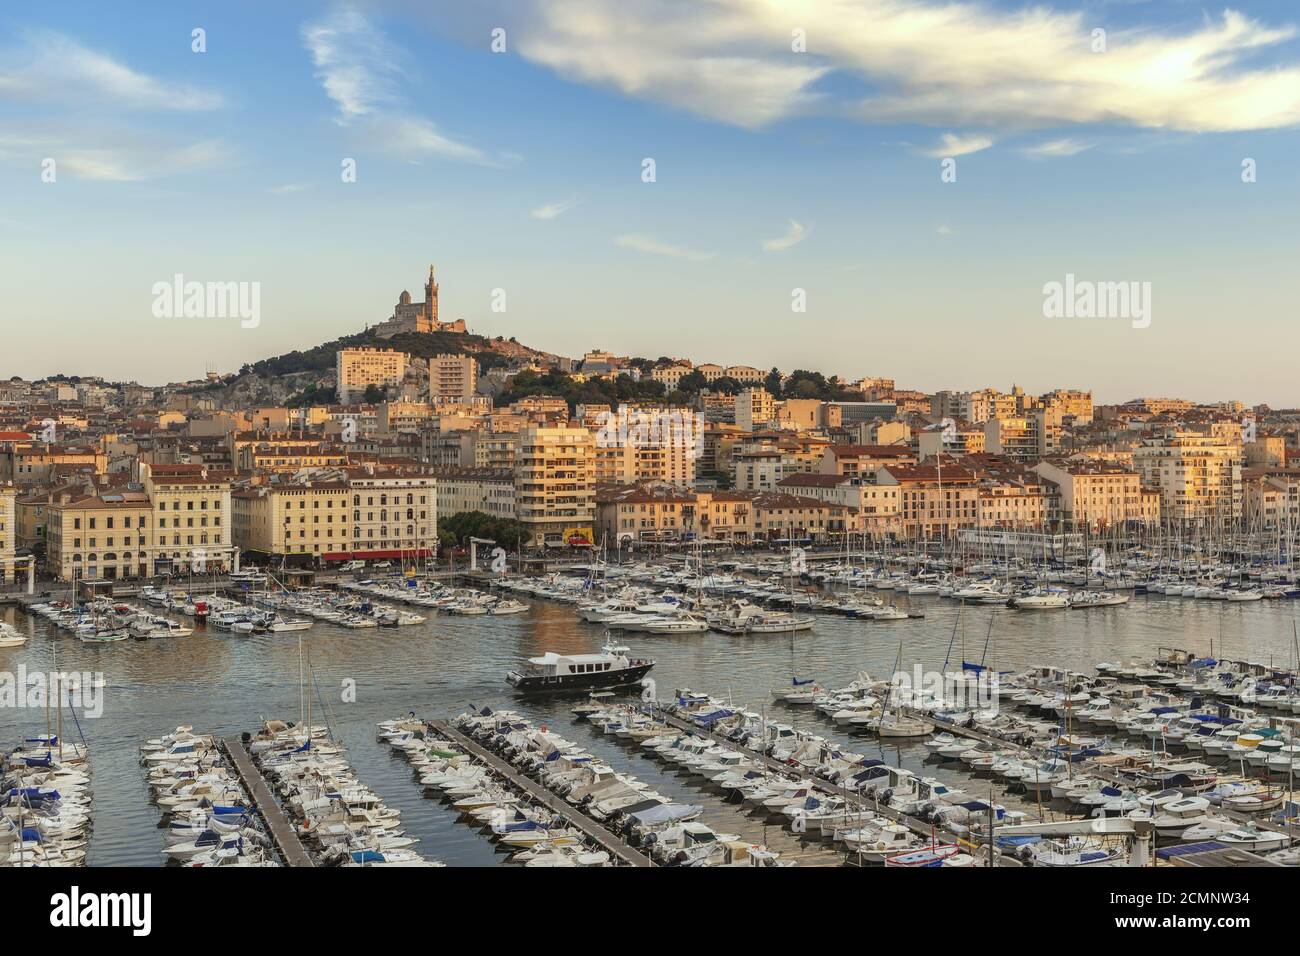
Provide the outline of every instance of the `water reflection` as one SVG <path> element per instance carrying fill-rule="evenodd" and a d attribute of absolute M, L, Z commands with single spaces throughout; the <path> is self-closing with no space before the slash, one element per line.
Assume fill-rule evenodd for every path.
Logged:
<path fill-rule="evenodd" d="M 309 631 L 244 637 L 198 628 L 191 637 L 93 646 L 56 632 L 48 622 L 6 607 L 0 614 L 31 638 L 25 647 L 0 651 L 0 670 L 52 668 L 56 649 L 59 669 L 105 673 L 105 716 L 80 722 L 94 761 L 94 826 L 89 857 L 91 864 L 160 864 L 162 841 L 137 756 L 139 742 L 189 722 L 202 731 L 225 733 L 254 729 L 264 717 L 297 718 L 299 711 L 299 636 L 314 668 L 313 718 L 328 718 L 362 779 L 403 812 L 403 821 L 424 854 L 455 864 L 486 865 L 502 859 L 487 840 L 455 821 L 444 807 L 425 798 L 408 765 L 374 740 L 374 723 L 413 710 L 423 716 L 449 716 L 469 706 L 509 704 L 535 720 L 551 722 L 573 738 L 675 797 L 711 806 L 706 819 L 733 833 L 736 811 L 715 806 L 717 798 L 623 745 L 569 722 L 568 702 L 514 700 L 503 682 L 504 673 L 521 659 L 551 650 L 571 654 L 598 650 L 605 636 L 602 627 L 581 622 L 567 605 L 536 601 L 527 615 L 432 617 L 420 626 L 353 630 L 318 622 Z M 911 769 L 920 769 L 924 748 L 852 737 L 812 714 L 771 705 L 770 691 L 797 676 L 839 687 L 864 669 L 876 677 L 891 673 L 901 642 L 903 667 L 939 668 L 951 651 L 951 661 L 981 660 L 1003 671 L 1047 663 L 1088 671 L 1101 660 L 1151 656 L 1159 646 L 1185 647 L 1222 657 L 1283 665 L 1293 661 L 1294 602 L 1230 603 L 1138 596 L 1127 606 L 1081 611 L 1014 612 L 989 606 L 964 608 L 939 598 L 912 598 L 925 618 L 888 623 L 819 616 L 816 629 L 795 635 L 621 635 L 636 655 L 651 656 L 661 697 L 681 685 L 710 692 Z M 11 747 L 22 734 L 44 728 L 43 712 L 0 710 L 0 746 Z M 356 681 L 356 703 L 342 702 L 342 681 Z M 955 780 L 958 785 L 987 788 L 986 781 Z"/>

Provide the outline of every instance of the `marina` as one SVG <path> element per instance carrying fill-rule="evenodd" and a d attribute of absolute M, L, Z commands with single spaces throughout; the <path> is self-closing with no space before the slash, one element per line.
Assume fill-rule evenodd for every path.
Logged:
<path fill-rule="evenodd" d="M 995 602 L 931 591 L 921 571 L 908 575 L 922 591 L 892 600 L 905 609 L 907 630 L 875 630 L 841 609 L 870 591 L 837 581 L 831 562 L 825 580 L 790 578 L 779 558 L 727 570 L 731 585 L 702 581 L 689 562 L 604 569 L 593 587 L 591 570 L 470 584 L 396 578 L 276 597 L 208 595 L 213 606 L 252 607 L 313 623 L 296 635 L 264 628 L 244 634 L 143 598 L 95 606 L 91 615 L 151 614 L 183 623 L 190 634 L 93 644 L 56 621 L 87 617 L 86 610 L 4 610 L 3 619 L 26 643 L 0 650 L 5 659 L 39 669 L 55 649 L 79 671 L 103 671 L 105 717 L 81 721 L 93 748 L 100 728 L 141 727 L 138 741 L 179 715 L 215 729 L 282 862 L 301 866 L 321 851 L 293 848 L 295 792 L 276 787 L 241 749 L 241 732 L 267 711 L 305 708 L 306 697 L 332 719 L 322 746 L 347 748 L 350 771 L 383 787 L 407 837 L 449 866 L 504 863 L 491 841 L 465 830 L 398 776 L 367 729 L 396 711 L 429 714 L 431 731 L 501 762 L 449 722 L 470 701 L 557 729 L 570 725 L 575 699 L 599 684 L 551 697 L 517 693 L 505 679 L 522 661 L 560 658 L 591 666 L 613 651 L 654 661 L 632 683 L 634 702 L 605 704 L 642 710 L 663 728 L 720 746 L 727 740 L 667 709 L 671 697 L 661 689 L 657 705 L 634 703 L 647 678 L 660 687 L 700 687 L 738 710 L 955 791 L 954 805 L 978 802 L 1000 815 L 993 829 L 1008 839 L 1016 827 L 1040 828 L 995 853 L 999 866 L 1023 864 L 1028 840 L 1086 840 L 1075 831 L 1109 786 L 1127 816 L 1184 770 L 1213 780 L 1214 807 L 1189 804 L 1186 831 L 1228 841 L 1248 853 L 1289 852 L 1289 827 L 1273 818 L 1289 804 L 1289 779 L 1300 745 L 1293 745 L 1287 664 L 1295 660 L 1292 601 L 1189 600 L 1125 589 L 1126 601 L 1078 614 L 1025 613 Z M 710 830 L 773 849 L 774 859 L 803 866 L 852 862 L 852 843 L 800 830 L 794 815 L 756 813 L 694 770 L 603 730 L 582 740 L 596 758 L 639 772 L 667 800 L 701 806 Z M 1087 685 L 1067 716 L 1031 700 L 1002 699 L 998 726 L 956 720 L 919 694 L 893 696 L 882 677 L 917 666 L 942 673 L 977 660 L 997 669 L 1018 694 L 1058 696 L 1067 674 Z M 976 810 L 925 819 L 830 780 L 817 780 L 816 796 L 852 824 L 860 813 L 904 828 L 916 844 L 955 845 L 962 858 L 988 862 Z M 788 626 L 783 631 L 650 631 L 609 627 L 600 610 L 621 600 L 649 615 L 710 615 L 709 594 L 719 603 L 749 601 Z M 1233 765 L 1165 747 L 1180 740 L 1178 724 L 1197 715 L 1188 696 L 1199 680 L 1203 711 L 1235 707 L 1252 747 Z M 88 863 L 144 862 L 152 825 L 129 810 L 97 829 L 85 846 Z M 419 623 L 363 629 L 311 613 L 357 603 L 346 614 L 418 609 Z M 97 761 L 97 790 L 120 802 L 133 788 L 117 768 L 111 745 Z M 148 676 L 163 664 L 176 668 L 176 713 L 159 713 Z M 771 775 L 792 776 L 788 760 L 732 741 L 729 746 Z M 1162 701 L 1172 708 L 1153 739 L 1142 723 L 1123 729 L 1104 722 L 1111 709 L 1145 721 L 1160 717 Z M 1170 648 L 1188 645 L 1199 632 L 1206 648 L 1170 669 L 1156 666 Z M 1131 856 L 1135 834 L 1114 822 L 1102 842 Z M 512 788 L 530 784 L 529 800 L 556 814 L 535 791 L 539 784 L 513 771 Z M 1005 760 L 1040 769 L 1029 781 L 992 764 Z M 310 647 L 313 675 L 303 685 L 297 640 Z M 357 684 L 355 702 L 338 691 L 349 679 Z M 612 852 L 594 833 L 583 831 L 583 841 Z M 1075 753 L 1063 753 L 1058 737 L 1078 740 Z M 1057 777 L 1077 774 L 1069 795 Z M 1193 660 L 1214 660 L 1212 668 L 1187 668 Z M 1044 680 L 1033 688 L 1023 679 L 1040 671 Z M 1167 826 L 1156 849 L 1177 837 Z M 4 728 L 11 740 L 32 728 Z"/>

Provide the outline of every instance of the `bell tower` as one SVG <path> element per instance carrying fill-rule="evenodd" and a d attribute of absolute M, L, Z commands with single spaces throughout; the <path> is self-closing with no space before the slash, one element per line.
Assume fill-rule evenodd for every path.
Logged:
<path fill-rule="evenodd" d="M 425 317 L 429 325 L 427 331 L 438 331 L 438 285 L 436 281 L 434 264 L 429 267 L 429 276 L 425 287 Z"/>

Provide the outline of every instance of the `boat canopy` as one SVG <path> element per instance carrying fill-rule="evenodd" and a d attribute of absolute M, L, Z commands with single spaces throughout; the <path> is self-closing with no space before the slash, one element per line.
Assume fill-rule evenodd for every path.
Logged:
<path fill-rule="evenodd" d="M 703 811 L 703 807 L 695 805 L 665 804 L 659 804 L 647 809 L 630 814 L 637 823 L 647 825 L 665 823 L 693 816 Z"/>

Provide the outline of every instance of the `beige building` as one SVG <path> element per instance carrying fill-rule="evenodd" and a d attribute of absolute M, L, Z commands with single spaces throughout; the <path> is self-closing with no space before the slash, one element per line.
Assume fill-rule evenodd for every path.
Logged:
<path fill-rule="evenodd" d="M 529 426 L 521 433 L 516 449 L 515 478 L 517 515 L 527 539 L 532 546 L 574 544 L 585 535 L 586 543 L 593 543 L 595 510 L 594 485 L 594 438 L 586 428 L 567 424 Z"/>
<path fill-rule="evenodd" d="M 340 404 L 352 404 L 362 400 L 368 386 L 374 385 L 384 391 L 400 388 L 403 382 L 407 365 L 407 354 L 395 350 L 362 347 L 339 349 L 336 355 L 337 394 Z"/>
<path fill-rule="evenodd" d="M 750 387 L 742 390 L 736 394 L 734 405 L 735 424 L 746 431 L 754 431 L 764 427 L 776 417 L 776 402 L 772 394 L 762 387 Z"/>
<path fill-rule="evenodd" d="M 191 570 L 211 573 L 228 570 L 233 567 L 234 543 L 232 537 L 231 491 L 229 474 L 211 471 L 200 465 L 151 465 L 140 463 L 139 478 L 154 510 L 150 574 Z"/>
<path fill-rule="evenodd" d="M 150 544 L 153 533 L 153 506 L 144 492 L 106 493 L 75 496 L 69 493 L 57 497 L 47 508 L 46 543 L 46 570 L 63 581 L 104 578 L 109 579 L 146 576 L 150 574 Z"/>
<path fill-rule="evenodd" d="M 1160 520 L 1160 492 L 1142 487 L 1142 479 L 1136 470 L 1117 464 L 1093 461 L 1043 461 L 1034 466 L 1034 471 L 1059 489 L 1061 514 L 1067 530 L 1086 529 L 1097 531 L 1130 523 L 1157 525 Z"/>
<path fill-rule="evenodd" d="M 1187 430 L 1169 429 L 1143 440 L 1134 452 L 1134 462 L 1141 475 L 1143 484 L 1160 491 L 1162 514 L 1179 522 L 1206 518 L 1225 522 L 1234 521 L 1242 512 L 1242 452 L 1238 427 L 1235 441 L 1231 429 L 1217 429 L 1218 434 Z"/>
<path fill-rule="evenodd" d="M 429 359 L 429 393 L 435 402 L 453 402 L 472 398 L 475 394 L 478 382 L 478 363 L 472 355 L 441 354 Z"/>
<path fill-rule="evenodd" d="M 1281 530 L 1293 533 L 1300 525 L 1300 468 L 1278 467 L 1247 468 L 1243 474 L 1243 515 L 1249 527 L 1258 530 Z"/>
<path fill-rule="evenodd" d="M 351 493 L 343 479 L 289 482 L 258 486 L 231 493 L 233 533 L 236 545 L 254 558 L 293 564 L 313 563 L 327 555 L 349 554 L 352 548 L 351 525 Z"/>
<path fill-rule="evenodd" d="M 477 511 L 499 518 L 516 518 L 514 471 L 488 468 L 441 468 L 434 471 L 437 481 L 437 513 L 444 517 Z"/>
<path fill-rule="evenodd" d="M 427 471 L 423 466 L 391 467 L 369 465 L 347 469 L 347 485 L 351 495 L 351 548 L 325 554 L 323 560 L 340 560 L 347 557 L 370 560 L 430 557 L 435 553 L 437 534 L 437 482 L 431 470 Z"/>
<path fill-rule="evenodd" d="M 16 578 L 15 562 L 18 534 L 18 524 L 16 504 L 18 493 L 12 484 L 0 485 L 0 584 Z"/>

